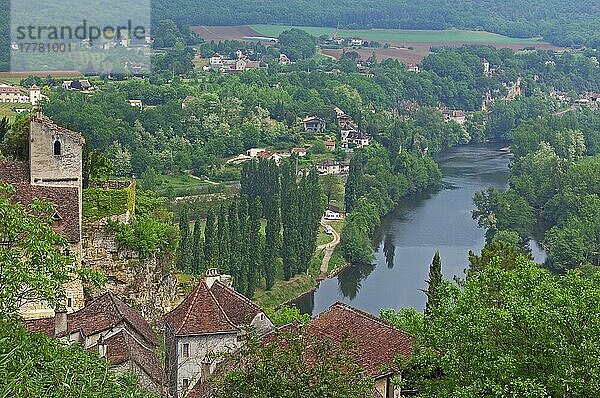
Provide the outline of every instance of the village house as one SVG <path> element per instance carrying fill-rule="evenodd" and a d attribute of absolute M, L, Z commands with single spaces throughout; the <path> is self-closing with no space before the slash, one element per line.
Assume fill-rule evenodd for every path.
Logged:
<path fill-rule="evenodd" d="M 41 93 L 40 88 L 34 85 L 30 88 L 28 94 L 22 92 L 20 88 L 15 86 L 4 84 L 0 84 L 0 103 L 29 103 L 34 106 L 38 103 L 41 98 Z"/>
<path fill-rule="evenodd" d="M 97 353 L 101 357 L 105 357 L 112 366 L 115 372 L 120 373 L 130 371 L 137 375 L 142 388 L 155 394 L 160 394 L 163 390 L 163 371 L 155 351 L 158 347 L 159 343 L 152 330 L 140 313 L 129 306 L 113 294 L 109 292 L 102 295 L 91 302 L 79 311 L 69 314 L 63 310 L 57 310 L 53 317 L 47 318 L 25 320 L 24 324 L 28 331 L 35 333 L 41 333 L 64 342 L 80 344 L 84 350 Z"/>
<path fill-rule="evenodd" d="M 340 220 L 344 218 L 343 214 L 338 207 L 328 204 L 325 209 L 324 218 L 326 220 Z"/>
<path fill-rule="evenodd" d="M 69 250 L 80 263 L 82 250 L 81 244 L 82 204 L 82 153 L 85 140 L 79 133 L 65 129 L 42 117 L 34 117 L 30 123 L 29 150 L 29 162 L 11 161 L 0 161 L 0 183 L 10 183 L 15 189 L 13 200 L 27 206 L 36 198 L 42 198 L 54 204 L 56 208 L 51 216 L 53 229 L 65 237 L 69 244 Z M 84 306 L 83 286 L 78 278 L 66 285 L 66 299 L 64 305 L 69 313 L 78 310 Z M 54 311 L 43 302 L 25 304 L 21 309 L 21 315 L 26 318 L 36 318 L 53 315 Z"/>
<path fill-rule="evenodd" d="M 315 132 L 319 133 L 324 131 L 326 127 L 326 124 L 324 120 L 316 116 L 310 116 L 305 118 L 302 122 L 303 126 L 305 132 Z"/>
<path fill-rule="evenodd" d="M 188 105 L 196 99 L 196 97 L 192 96 L 186 96 L 182 102 L 182 109 L 186 109 Z"/>
<path fill-rule="evenodd" d="M 466 114 L 464 111 L 460 110 L 443 110 L 442 113 L 446 122 L 453 121 L 461 125 L 464 125 L 466 121 Z"/>
<path fill-rule="evenodd" d="M 292 63 L 291 61 L 286 54 L 280 54 L 279 59 L 279 64 L 283 66 L 288 65 Z"/>
<path fill-rule="evenodd" d="M 348 130 L 341 130 L 341 139 L 343 148 L 360 148 L 365 147 L 370 145 L 371 137 L 368 135 L 353 129 Z"/>
<path fill-rule="evenodd" d="M 273 330 L 273 324 L 258 306 L 231 287 L 231 278 L 225 275 L 219 275 L 216 269 L 208 269 L 206 276 L 184 300 L 181 304 L 172 311 L 165 315 L 166 375 L 170 397 L 183 398 L 196 385 L 206 383 L 216 369 L 218 361 L 213 355 L 222 352 L 228 352 L 237 348 L 242 344 L 245 332 L 245 326 L 252 326 L 261 336 Z"/>
<path fill-rule="evenodd" d="M 63 89 L 70 90 L 74 90 L 85 91 L 90 90 L 92 86 L 88 79 L 81 79 L 79 80 L 67 80 L 63 81 L 62 86 Z"/>
<path fill-rule="evenodd" d="M 388 398 L 402 397 L 402 390 L 392 383 L 393 377 L 401 377 L 401 374 L 394 362 L 397 355 L 401 355 L 404 359 L 408 359 L 412 354 L 413 340 L 404 332 L 372 315 L 339 302 L 332 305 L 329 309 L 310 321 L 306 329 L 306 334 L 321 340 L 329 340 L 334 344 L 339 344 L 349 337 L 356 341 L 356 351 L 351 354 L 357 363 L 363 370 L 365 376 L 372 377 L 375 381 L 375 390 L 379 395 L 373 395 Z"/>
<path fill-rule="evenodd" d="M 327 159 L 317 164 L 317 170 L 320 174 L 324 175 L 328 174 L 333 175 L 337 175 L 341 174 L 340 166 L 339 162 L 333 160 Z"/>
<path fill-rule="evenodd" d="M 258 154 L 262 152 L 266 152 L 266 149 L 264 148 L 251 148 L 246 151 L 246 155 L 252 158 L 256 158 Z"/>
<path fill-rule="evenodd" d="M 335 151 L 336 147 L 336 145 L 335 141 L 324 141 L 324 144 L 327 149 L 332 152 Z"/>
<path fill-rule="evenodd" d="M 305 148 L 292 148 L 291 153 L 292 155 L 296 155 L 299 157 L 305 157 L 307 154 L 307 149 Z"/>
<path fill-rule="evenodd" d="M 143 107 L 143 105 L 142 100 L 138 99 L 132 99 L 128 100 L 128 101 L 131 107 L 137 107 L 140 109 L 144 108 Z"/>
<path fill-rule="evenodd" d="M 407 66 L 409 72 L 413 72 L 417 73 L 420 72 L 420 69 L 418 65 L 414 63 L 409 63 Z"/>
<path fill-rule="evenodd" d="M 353 341 L 355 345 L 350 354 L 358 365 L 362 368 L 364 377 L 371 377 L 374 381 L 374 387 L 370 396 L 377 398 L 398 398 L 409 395 L 415 395 L 413 390 L 404 390 L 393 383 L 394 379 L 401 378 L 402 374 L 396 362 L 396 357 L 401 356 L 405 361 L 412 356 L 414 340 L 402 331 L 372 315 L 342 303 L 338 302 L 303 326 L 297 322 L 281 327 L 279 331 L 297 333 L 319 341 L 329 341 L 336 347 L 349 340 Z M 197 383 L 189 394 L 187 398 L 210 398 L 213 391 L 212 383 Z M 277 333 L 271 332 L 263 336 L 262 340 L 264 344 L 277 343 Z M 235 364 L 226 364 L 227 369 L 235 369 Z"/>
<path fill-rule="evenodd" d="M 349 46 L 356 47 L 360 47 L 364 45 L 365 41 L 360 38 L 359 38 L 353 37 L 355 38 L 350 38 L 348 41 Z"/>

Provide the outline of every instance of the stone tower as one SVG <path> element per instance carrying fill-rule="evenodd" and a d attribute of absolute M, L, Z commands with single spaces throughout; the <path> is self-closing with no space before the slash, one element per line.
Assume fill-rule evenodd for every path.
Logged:
<path fill-rule="evenodd" d="M 82 259 L 81 230 L 82 221 L 83 161 L 83 148 L 85 141 L 81 134 L 61 127 L 46 118 L 40 117 L 33 117 L 30 123 L 29 152 L 29 181 L 32 192 L 36 192 L 35 196 L 45 197 L 58 207 L 52 218 L 54 223 L 54 229 L 65 236 L 70 245 L 70 251 L 80 263 Z M 65 285 L 67 300 L 65 306 L 68 312 L 76 311 L 84 306 L 83 288 L 81 280 L 77 279 Z M 47 316 L 53 312 L 42 303 L 30 307 L 31 313 L 26 316 L 38 315 Z"/>
<path fill-rule="evenodd" d="M 29 95 L 30 103 L 33 106 L 37 106 L 41 99 L 41 89 L 36 85 L 31 86 L 31 87 L 29 91 Z"/>

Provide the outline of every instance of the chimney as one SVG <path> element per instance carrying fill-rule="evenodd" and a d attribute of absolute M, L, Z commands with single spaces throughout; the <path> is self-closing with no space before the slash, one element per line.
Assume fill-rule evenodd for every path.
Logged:
<path fill-rule="evenodd" d="M 218 271 L 217 268 L 211 268 L 206 271 L 205 280 L 207 287 L 208 285 L 209 290 L 215 282 L 221 279 Z"/>
<path fill-rule="evenodd" d="M 106 357 L 107 353 L 107 348 L 106 344 L 104 340 L 104 336 L 102 334 L 99 339 L 97 344 L 98 346 L 98 353 L 101 358 L 104 357 Z"/>
<path fill-rule="evenodd" d="M 59 306 L 55 311 L 55 332 L 54 330 L 55 337 L 60 337 L 67 333 L 67 312 L 65 306 Z"/>
<path fill-rule="evenodd" d="M 209 358 L 209 354 L 202 360 L 201 365 L 201 372 L 200 376 L 201 376 L 200 380 L 201 384 L 207 383 L 211 375 L 211 361 Z"/>

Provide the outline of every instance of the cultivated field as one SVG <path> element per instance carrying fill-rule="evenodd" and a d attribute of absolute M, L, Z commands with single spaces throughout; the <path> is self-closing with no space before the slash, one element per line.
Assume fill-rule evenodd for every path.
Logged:
<path fill-rule="evenodd" d="M 305 31 L 316 37 L 324 35 L 329 36 L 335 35 L 337 37 L 358 37 L 364 40 L 392 43 L 415 42 L 432 42 L 455 43 L 471 42 L 495 44 L 515 44 L 524 45 L 547 44 L 537 39 L 526 39 L 512 38 L 483 31 L 451 30 L 412 30 L 390 29 L 352 30 L 338 30 L 334 28 L 312 27 L 294 27 Z M 284 31 L 292 27 L 279 25 L 252 25 L 249 27 L 259 34 L 264 36 L 277 37 Z"/>
<path fill-rule="evenodd" d="M 531 47 L 546 49 L 560 50 L 560 48 L 535 38 L 527 39 L 513 38 L 483 31 L 451 30 L 411 30 L 391 29 L 347 30 L 319 27 L 293 27 L 307 31 L 314 36 L 359 37 L 365 40 L 389 44 L 389 48 L 369 49 L 356 50 L 364 60 L 374 52 L 378 59 L 394 58 L 407 63 L 418 63 L 430 52 L 431 47 L 450 46 L 458 46 L 466 44 L 489 45 L 500 48 L 509 48 L 516 50 Z M 239 40 L 245 37 L 259 36 L 276 37 L 291 26 L 273 25 L 243 26 L 203 26 L 193 27 L 194 31 L 207 41 Z M 343 51 L 334 49 L 323 49 L 322 54 L 337 58 L 342 55 Z"/>

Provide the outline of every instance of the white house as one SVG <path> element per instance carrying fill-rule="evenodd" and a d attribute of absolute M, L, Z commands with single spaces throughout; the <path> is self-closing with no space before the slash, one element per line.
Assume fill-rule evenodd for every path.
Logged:
<path fill-rule="evenodd" d="M 246 155 L 251 157 L 252 158 L 256 158 L 258 154 L 262 152 L 266 152 L 266 149 L 264 148 L 251 148 L 246 151 Z"/>
<path fill-rule="evenodd" d="M 177 308 L 165 315 L 166 375 L 170 396 L 177 398 L 185 397 L 192 387 L 200 383 L 206 382 L 216 369 L 218 362 L 211 354 L 235 350 L 242 344 L 246 326 L 253 326 L 259 335 L 264 335 L 274 328 L 273 324 L 260 308 L 251 301 L 231 288 L 231 277 L 219 275 L 216 269 L 209 269 L 206 276 Z"/>
<path fill-rule="evenodd" d="M 325 211 L 324 216 L 325 220 L 340 220 L 344 218 L 344 216 L 342 212 L 335 206 L 331 205 L 327 205 Z"/>

